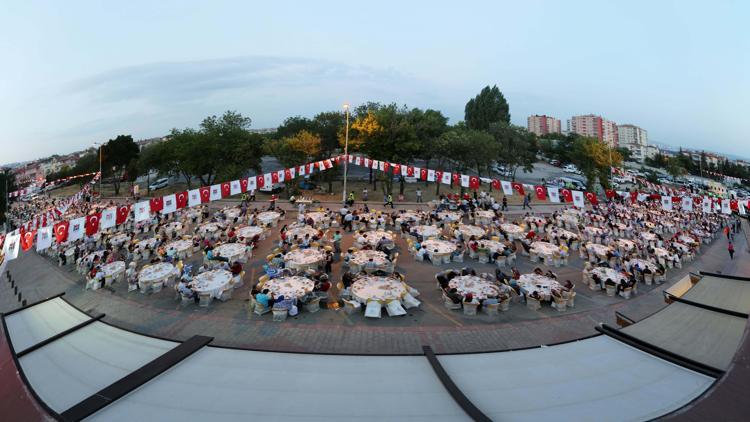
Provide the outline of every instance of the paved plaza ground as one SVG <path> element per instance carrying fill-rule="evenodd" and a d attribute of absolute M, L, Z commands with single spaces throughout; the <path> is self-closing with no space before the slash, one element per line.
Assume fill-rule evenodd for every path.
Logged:
<path fill-rule="evenodd" d="M 119 326 L 147 334 L 182 340 L 197 334 L 214 336 L 214 344 L 263 350 L 327 353 L 380 354 L 422 354 L 422 345 L 429 345 L 438 353 L 458 353 L 515 349 L 562 342 L 595 334 L 595 325 L 602 322 L 614 325 L 616 310 L 636 321 L 665 306 L 662 291 L 689 272 L 706 271 L 745 275 L 750 272 L 747 256 L 747 246 L 744 236 L 738 235 L 734 243 L 739 255 L 729 261 L 725 238 L 719 237 L 712 244 L 703 246 L 696 260 L 668 272 L 668 282 L 658 286 L 639 285 L 639 293 L 629 300 L 618 297 L 609 297 L 602 291 L 591 291 L 581 281 L 582 262 L 575 252 L 568 266 L 553 269 L 561 281 L 569 279 L 575 283 L 577 295 L 574 308 L 560 313 L 545 304 L 539 312 L 530 310 L 522 303 L 512 303 L 509 311 L 496 316 L 483 315 L 466 316 L 460 311 L 447 310 L 443 305 L 440 292 L 436 287 L 434 275 L 445 268 L 471 267 L 477 271 L 494 273 L 494 264 L 481 264 L 467 257 L 465 262 L 439 266 L 415 261 L 406 251 L 406 243 L 399 237 L 396 242 L 401 253 L 396 270 L 405 275 L 407 283 L 419 290 L 420 309 L 411 309 L 406 316 L 365 319 L 362 314 L 347 315 L 342 309 L 322 309 L 314 315 L 303 311 L 283 322 L 272 322 L 270 314 L 259 316 L 248 311 L 248 296 L 251 286 L 262 272 L 263 259 L 278 239 L 278 228 L 296 219 L 296 212 L 287 212 L 287 218 L 271 231 L 245 266 L 244 287 L 237 289 L 232 300 L 225 302 L 214 301 L 207 309 L 192 305 L 182 306 L 171 288 L 155 294 L 128 293 L 126 283 L 116 283 L 112 289 L 84 290 L 83 278 L 71 266 L 60 268 L 52 260 L 32 252 L 24 253 L 9 265 L 9 269 L 24 298 L 30 302 L 64 291 L 66 299 L 91 314 L 106 313 L 105 320 Z M 0 285 L 0 311 L 7 311 L 20 306 L 9 283 L 4 280 Z M 516 265 L 523 274 L 537 266 L 546 267 L 519 255 Z M 341 280 L 341 261 L 333 265 L 332 280 Z M 352 244 L 352 235 L 344 235 L 343 250 Z M 513 219 L 523 211 L 513 208 L 508 218 Z M 551 212 L 555 206 L 544 206 L 535 212 Z M 416 208 L 412 203 L 404 208 Z M 222 201 L 217 207 L 228 205 Z M 193 259 L 200 260 L 200 252 Z"/>

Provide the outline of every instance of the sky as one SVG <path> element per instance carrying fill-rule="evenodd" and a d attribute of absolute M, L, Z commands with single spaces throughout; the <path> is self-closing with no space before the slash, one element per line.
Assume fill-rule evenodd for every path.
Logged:
<path fill-rule="evenodd" d="M 746 31 L 750 2 L 736 1 L 438 1 L 379 1 L 375 2 L 293 1 L 254 2 L 246 1 L 4 1 L 0 27 L 0 165 L 81 150 L 124 133 L 140 139 L 166 135 L 171 128 L 195 127 L 207 116 L 233 109 L 252 119 L 252 128 L 273 128 L 292 115 L 311 116 L 321 111 L 340 110 L 343 103 L 374 101 L 441 110 L 454 123 L 462 120 L 465 103 L 487 85 L 497 85 L 508 99 L 513 123 L 525 126 L 529 114 L 547 114 L 565 121 L 572 115 L 594 113 L 614 121 L 639 125 L 648 131 L 650 141 L 749 157 L 750 105 L 750 31 Z"/>

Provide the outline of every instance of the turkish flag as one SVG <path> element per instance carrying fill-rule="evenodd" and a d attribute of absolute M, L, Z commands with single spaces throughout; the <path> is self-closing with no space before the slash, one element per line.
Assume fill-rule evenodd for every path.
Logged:
<path fill-rule="evenodd" d="M 491 184 L 492 189 L 499 190 L 501 189 L 501 184 L 499 180 L 497 179 L 492 179 Z"/>
<path fill-rule="evenodd" d="M 736 199 L 731 199 L 730 202 L 730 209 L 734 211 L 739 211 L 739 207 L 738 202 Z"/>
<path fill-rule="evenodd" d="M 290 180 L 293 178 L 292 175 L 291 170 L 288 168 L 284 170 L 284 174 L 285 180 Z"/>
<path fill-rule="evenodd" d="M 20 245 L 23 251 L 27 251 L 33 246 L 36 235 L 36 230 L 32 231 L 21 230 Z"/>
<path fill-rule="evenodd" d="M 231 192 L 231 187 L 230 182 L 223 182 L 225 183 L 221 183 L 221 192 L 222 198 L 230 196 Z"/>
<path fill-rule="evenodd" d="M 200 187 L 199 190 L 200 191 L 200 195 L 201 203 L 205 203 L 210 202 L 210 188 L 208 187 Z"/>
<path fill-rule="evenodd" d="M 427 179 L 428 170 L 426 168 L 422 168 L 421 170 L 420 168 L 420 177 L 422 181 L 426 181 Z"/>
<path fill-rule="evenodd" d="M 616 191 L 610 189 L 605 191 L 605 195 L 607 199 L 611 199 L 615 197 L 616 195 Z"/>
<path fill-rule="evenodd" d="M 573 202 L 573 198 L 571 190 L 566 188 L 560 188 L 560 193 L 563 199 L 563 202 Z"/>
<path fill-rule="evenodd" d="M 383 165 L 383 171 L 388 172 L 390 169 L 390 163 L 388 162 L 384 162 Z"/>
<path fill-rule="evenodd" d="M 473 190 L 475 190 L 479 189 L 480 183 L 480 181 L 478 177 L 476 176 L 471 176 L 469 182 L 469 188 Z"/>
<path fill-rule="evenodd" d="M 256 176 L 257 186 L 259 188 L 263 188 L 265 184 L 265 179 L 263 175 L 258 175 L 260 176 Z M 309 170 L 308 173 L 309 175 Z"/>
<path fill-rule="evenodd" d="M 412 166 L 408 166 L 407 169 L 407 176 L 409 177 L 413 177 L 414 175 L 414 167 Z"/>
<path fill-rule="evenodd" d="M 535 188 L 536 196 L 538 200 L 546 200 L 547 195 L 545 187 L 541 185 L 536 185 Z"/>
<path fill-rule="evenodd" d="M 522 184 L 517 182 L 512 182 L 512 186 L 513 190 L 517 191 L 520 195 L 525 195 L 525 191 Z"/>
<path fill-rule="evenodd" d="M 452 176 L 452 180 L 453 184 L 458 185 L 460 184 L 460 177 L 461 175 L 457 173 L 453 173 Z"/>
<path fill-rule="evenodd" d="M 87 236 L 92 236 L 98 232 L 101 216 L 98 212 L 95 214 L 86 216 L 85 230 Z"/>
<path fill-rule="evenodd" d="M 593 205 L 598 205 L 598 198 L 595 193 L 591 192 L 585 192 L 585 196 L 588 201 Z"/>
<path fill-rule="evenodd" d="M 248 187 L 248 179 L 246 178 L 241 178 L 240 181 L 241 192 L 246 192 Z"/>
<path fill-rule="evenodd" d="M 693 197 L 693 201 L 694 205 L 700 205 L 702 202 L 702 197 L 698 196 L 694 196 L 696 197 Z"/>
<path fill-rule="evenodd" d="M 401 165 L 399 164 L 392 164 L 393 174 L 397 175 L 401 173 Z"/>
<path fill-rule="evenodd" d="M 274 173 L 271 173 L 271 182 L 275 184 L 279 182 L 279 178 L 277 173 L 276 172 L 272 172 Z"/>
<path fill-rule="evenodd" d="M 325 169 L 329 169 L 332 168 L 333 165 L 331 160 L 329 159 L 325 160 L 324 159 L 323 164 Z M 387 172 L 387 168 L 386 166 L 386 170 Z"/>
<path fill-rule="evenodd" d="M 672 202 L 675 203 L 679 203 L 681 202 L 681 198 L 677 196 L 673 196 L 672 198 Z"/>
<path fill-rule="evenodd" d="M 55 236 L 57 243 L 64 243 L 67 239 L 68 235 L 69 221 L 63 221 L 54 225 L 54 230 Z"/>
<path fill-rule="evenodd" d="M 122 224 L 127 221 L 130 211 L 130 206 L 128 205 L 117 206 L 116 219 L 116 224 L 118 225 Z"/>
<path fill-rule="evenodd" d="M 187 191 L 183 191 L 176 194 L 176 207 L 177 209 L 181 209 L 186 207 L 188 203 L 188 195 Z"/>
<path fill-rule="evenodd" d="M 635 203 L 637 200 L 638 196 L 638 192 L 637 191 L 634 191 L 630 192 L 631 203 Z"/>
<path fill-rule="evenodd" d="M 154 198 L 150 199 L 149 203 L 150 207 L 150 211 L 154 213 L 161 211 L 163 208 L 163 198 L 161 197 L 156 197 L 158 198 Z"/>

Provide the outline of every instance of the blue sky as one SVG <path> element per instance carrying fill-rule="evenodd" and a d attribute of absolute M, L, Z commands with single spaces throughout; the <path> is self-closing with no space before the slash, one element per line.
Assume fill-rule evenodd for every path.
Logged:
<path fill-rule="evenodd" d="M 370 100 L 443 110 L 453 124 L 462 119 L 465 102 L 487 84 L 497 84 L 509 100 L 513 123 L 524 125 L 528 114 L 549 114 L 564 120 L 575 114 L 598 113 L 619 123 L 634 123 L 648 130 L 651 141 L 748 156 L 750 77 L 750 33 L 744 24 L 750 16 L 750 3 L 738 1 L 697 2 L 693 1 L 501 1 L 256 2 L 204 1 L 114 2 L 92 1 L 22 1 L 4 4 L 0 19 L 0 99 L 0 164 L 78 150 L 125 132 L 138 139 L 166 134 L 172 127 L 196 127 L 203 117 L 232 109 L 251 117 L 255 128 L 276 127 L 285 117 L 338 109 L 345 100 L 353 104 Z"/>

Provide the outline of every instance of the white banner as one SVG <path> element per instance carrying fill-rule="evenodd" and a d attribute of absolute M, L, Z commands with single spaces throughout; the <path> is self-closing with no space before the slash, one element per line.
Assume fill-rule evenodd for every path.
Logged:
<path fill-rule="evenodd" d="M 272 179 L 272 177 L 271 173 L 267 173 L 263 175 L 264 181 L 264 187 L 270 189 L 271 189 L 273 184 Z"/>
<path fill-rule="evenodd" d="M 42 251 L 48 248 L 52 245 L 52 232 L 53 226 L 47 226 L 42 228 L 37 231 L 36 248 L 37 251 Z"/>
<path fill-rule="evenodd" d="M 5 241 L 3 247 L 3 251 L 5 256 L 5 260 L 8 261 L 15 259 L 18 255 L 20 243 L 20 235 L 18 231 L 14 231 L 14 232 L 6 236 Z"/>
<path fill-rule="evenodd" d="M 112 207 L 106 209 L 102 211 L 100 227 L 101 229 L 105 229 L 113 227 L 116 225 L 116 221 L 117 207 Z"/>
<path fill-rule="evenodd" d="M 504 194 L 507 195 L 513 195 L 513 190 L 511 182 L 507 181 L 501 181 L 501 186 Z"/>
<path fill-rule="evenodd" d="M 469 175 L 466 175 L 462 174 L 461 177 L 461 186 L 464 187 L 469 187 L 470 178 Z"/>
<path fill-rule="evenodd" d="M 575 206 L 581 208 L 585 208 L 585 205 L 584 194 L 582 191 L 574 190 L 572 192 L 573 202 Z"/>
<path fill-rule="evenodd" d="M 432 169 L 428 169 L 427 176 L 427 180 L 430 182 L 434 182 L 436 179 L 435 171 Z"/>
<path fill-rule="evenodd" d="M 730 200 L 728 199 L 723 199 L 721 202 L 721 209 L 722 213 L 726 214 L 730 214 L 732 213 L 730 205 Z"/>
<path fill-rule="evenodd" d="M 194 189 L 189 191 L 188 192 L 188 207 L 193 207 L 197 206 L 201 204 L 201 200 L 200 191 L 199 189 Z"/>
<path fill-rule="evenodd" d="M 220 200 L 222 196 L 221 195 L 221 185 L 219 184 L 215 184 L 210 187 L 210 198 L 209 196 L 210 201 L 213 201 Z"/>
<path fill-rule="evenodd" d="M 150 209 L 149 201 L 142 201 L 135 204 L 134 214 L 134 218 L 135 222 L 140 222 L 149 219 Z"/>
<path fill-rule="evenodd" d="M 162 214 L 168 214 L 176 211 L 177 210 L 176 205 L 176 196 L 175 194 L 171 194 L 163 197 L 163 207 L 161 211 Z"/>
<path fill-rule="evenodd" d="M 241 193 L 241 185 L 239 180 L 235 180 L 230 182 L 230 195 L 232 196 L 237 195 Z"/>
<path fill-rule="evenodd" d="M 247 189 L 249 192 L 252 192 L 256 190 L 257 188 L 257 181 L 256 176 L 252 176 L 248 178 L 248 182 Z M 301 167 L 302 170 L 305 167 Z"/>
<path fill-rule="evenodd" d="M 278 170 L 277 173 L 278 181 L 280 182 L 284 182 L 285 180 L 285 174 L 284 170 Z"/>
<path fill-rule="evenodd" d="M 688 196 L 686 196 L 681 198 L 681 208 L 684 210 L 688 211 L 692 211 L 693 207 L 693 198 Z"/>
<path fill-rule="evenodd" d="M 746 215 L 746 209 L 745 205 L 746 201 L 744 200 L 740 200 L 742 201 L 738 201 L 738 210 L 739 214 L 743 216 Z"/>
<path fill-rule="evenodd" d="M 441 182 L 444 184 L 450 185 L 451 183 L 451 176 L 452 176 L 450 172 L 443 172 Z"/>
<path fill-rule="evenodd" d="M 85 225 L 86 217 L 81 217 L 70 221 L 68 233 L 68 240 L 72 242 L 73 241 L 83 238 L 84 233 L 85 229 Z"/>
<path fill-rule="evenodd" d="M 547 191 L 550 202 L 556 203 L 560 203 L 560 197 L 559 188 L 557 187 L 547 187 Z"/>
<path fill-rule="evenodd" d="M 671 211 L 672 209 L 672 196 L 668 196 L 664 195 L 666 196 L 661 196 L 661 202 L 663 210 L 667 210 Z"/>

